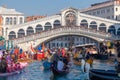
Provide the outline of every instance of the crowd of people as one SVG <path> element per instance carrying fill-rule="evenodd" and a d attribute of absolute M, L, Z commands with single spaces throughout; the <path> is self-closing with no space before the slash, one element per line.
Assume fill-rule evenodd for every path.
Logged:
<path fill-rule="evenodd" d="M 21 70 L 23 67 L 23 65 L 18 61 L 21 59 L 27 58 L 27 54 L 23 54 L 22 52 L 22 54 L 15 52 L 11 53 L 10 51 L 4 50 L 0 50 L 0 73 L 6 73 L 7 72 L 8 73 Z"/>

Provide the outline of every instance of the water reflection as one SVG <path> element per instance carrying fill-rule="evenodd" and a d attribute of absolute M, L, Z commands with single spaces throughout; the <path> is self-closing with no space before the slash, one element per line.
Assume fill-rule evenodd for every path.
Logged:
<path fill-rule="evenodd" d="M 0 80 L 7 80 L 7 77 L 0 77 Z"/>

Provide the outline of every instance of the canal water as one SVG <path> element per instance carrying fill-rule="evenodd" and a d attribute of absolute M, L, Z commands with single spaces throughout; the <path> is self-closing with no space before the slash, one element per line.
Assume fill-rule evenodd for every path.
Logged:
<path fill-rule="evenodd" d="M 42 62 L 41 61 L 37 61 L 35 62 L 34 62 L 30 64 L 29 65 L 29 66 L 25 68 L 22 72 L 22 73 L 15 75 L 7 77 L 0 77 L 0 80 L 52 80 L 51 77 L 52 79 L 53 75 L 51 71 L 49 70 L 47 70 L 45 71 L 42 66 Z M 81 72 L 80 66 L 77 66 L 72 63 L 71 64 L 70 72 L 66 75 L 62 76 L 58 76 L 53 79 L 55 80 L 85 80 L 86 76 L 86 74 Z M 94 68 L 100 69 L 99 68 L 108 70 L 109 69 L 114 69 L 114 65 L 105 61 L 94 61 L 93 65 L 93 69 Z"/>

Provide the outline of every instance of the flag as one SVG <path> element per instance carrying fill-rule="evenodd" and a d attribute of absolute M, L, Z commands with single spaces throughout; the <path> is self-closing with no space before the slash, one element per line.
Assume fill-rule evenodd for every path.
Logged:
<path fill-rule="evenodd" d="M 10 52 L 10 54 L 13 54 L 14 53 L 14 49 L 13 48 Z"/>
<path fill-rule="evenodd" d="M 14 50 L 14 54 L 18 55 L 17 54 L 19 53 L 19 49 L 17 48 L 15 49 Z"/>
<path fill-rule="evenodd" d="M 22 54 L 23 50 L 21 49 L 20 48 L 19 53 Z"/>
<path fill-rule="evenodd" d="M 40 51 L 42 50 L 42 47 L 40 46 L 38 46 L 37 50 Z"/>
<path fill-rule="evenodd" d="M 32 53 L 35 53 L 35 51 L 33 47 L 32 48 L 32 44 L 31 43 L 30 49 Z"/>

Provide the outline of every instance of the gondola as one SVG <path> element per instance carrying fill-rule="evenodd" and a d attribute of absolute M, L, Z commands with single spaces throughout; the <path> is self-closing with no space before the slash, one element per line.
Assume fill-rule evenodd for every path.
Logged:
<path fill-rule="evenodd" d="M 8 73 L 9 72 L 5 73 L 0 73 L 0 77 L 13 76 L 11 75 L 19 74 L 23 71 L 21 70 L 17 71 L 16 71 Z"/>
<path fill-rule="evenodd" d="M 64 75 L 68 73 L 69 72 L 69 68 L 68 68 L 64 70 L 60 71 L 56 69 L 55 70 L 55 66 L 54 68 L 53 65 L 51 69 L 54 75 Z"/>
<path fill-rule="evenodd" d="M 21 69 L 17 70 L 12 72 L 0 73 L 0 77 L 2 77 L 11 76 L 16 74 L 20 74 L 23 70 L 28 64 L 29 63 L 23 62 L 25 63 L 20 63 L 21 67 Z"/>
<path fill-rule="evenodd" d="M 108 55 L 106 54 L 92 54 L 94 55 L 90 54 L 96 59 L 103 60 L 108 60 Z"/>
<path fill-rule="evenodd" d="M 105 70 L 95 69 L 91 69 L 89 73 L 90 80 L 120 80 L 120 76 L 119 78 L 118 75 L 116 71 L 114 70 Z"/>

